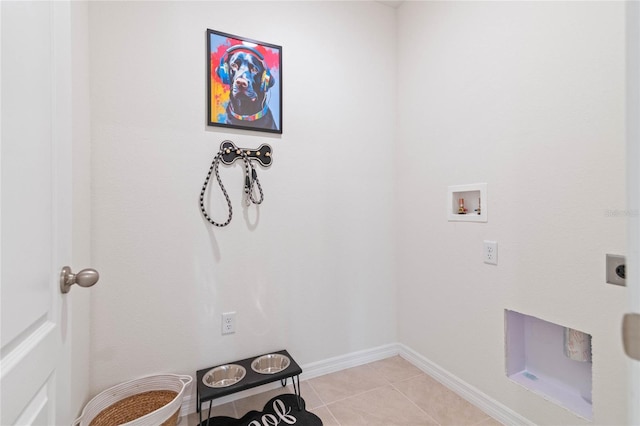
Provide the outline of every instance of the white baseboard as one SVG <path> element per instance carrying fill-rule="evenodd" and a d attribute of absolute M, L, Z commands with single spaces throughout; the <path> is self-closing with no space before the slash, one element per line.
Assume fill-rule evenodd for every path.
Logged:
<path fill-rule="evenodd" d="M 301 380 L 307 380 L 335 372 L 391 357 L 399 354 L 399 348 L 398 344 L 388 344 L 371 349 L 354 352 L 347 354 L 312 363 L 302 366 L 303 372 L 301 376 Z"/>
<path fill-rule="evenodd" d="M 535 426 L 534 423 L 472 386 L 416 352 L 405 345 L 398 344 L 399 351 L 399 355 L 454 392 L 505 425 L 512 425 Z"/>
<path fill-rule="evenodd" d="M 403 344 L 388 344 L 371 349 L 359 351 L 307 364 L 301 366 L 303 371 L 300 377 L 302 381 L 398 355 L 406 360 L 503 424 L 512 425 L 535 426 L 535 424 L 457 377 Z M 217 399 L 212 402 L 213 407 L 279 387 L 280 383 L 276 382 Z M 188 394 L 183 401 L 180 416 L 184 416 L 196 412 L 196 397 Z M 208 403 L 203 408 L 208 408 Z"/>

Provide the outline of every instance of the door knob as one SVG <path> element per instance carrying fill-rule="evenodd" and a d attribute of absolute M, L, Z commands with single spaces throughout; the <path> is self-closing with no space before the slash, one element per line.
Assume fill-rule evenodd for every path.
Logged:
<path fill-rule="evenodd" d="M 92 287 L 99 279 L 99 273 L 94 269 L 89 268 L 81 270 L 77 274 L 73 274 L 70 267 L 66 266 L 62 268 L 60 276 L 60 288 L 62 293 L 69 293 L 71 285 L 76 284 L 82 287 Z"/>

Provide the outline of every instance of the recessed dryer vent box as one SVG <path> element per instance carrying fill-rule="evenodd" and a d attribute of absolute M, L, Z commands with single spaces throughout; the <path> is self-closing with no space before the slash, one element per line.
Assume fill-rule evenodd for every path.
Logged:
<path fill-rule="evenodd" d="M 591 335 L 514 311 L 505 310 L 506 374 L 510 379 L 544 398 L 567 409 L 577 415 L 588 420 L 592 420 L 592 382 Z M 573 339 L 567 340 L 574 333 L 585 338 L 583 352 L 574 351 L 580 345 Z"/>
<path fill-rule="evenodd" d="M 447 212 L 449 221 L 487 222 L 488 213 L 487 192 L 487 183 L 478 183 L 476 184 L 449 186 L 448 189 Z"/>

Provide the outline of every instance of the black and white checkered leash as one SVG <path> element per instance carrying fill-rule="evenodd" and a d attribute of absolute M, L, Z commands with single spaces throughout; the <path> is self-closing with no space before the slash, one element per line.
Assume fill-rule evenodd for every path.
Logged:
<path fill-rule="evenodd" d="M 231 222 L 233 213 L 232 205 L 228 194 L 223 184 L 219 174 L 219 164 L 224 151 L 221 149 L 214 158 L 209 169 L 200 194 L 200 209 L 205 219 L 214 226 L 221 227 L 227 226 Z M 204 205 L 204 197 L 212 172 L 214 172 L 219 185 L 226 200 L 228 208 L 228 219 L 223 223 L 217 223 L 208 214 Z M 245 187 L 244 189 L 247 207 L 252 204 L 260 205 L 264 199 L 264 195 L 254 167 L 247 155 L 243 150 L 238 150 L 239 155 L 243 158 L 245 169 Z M 254 183 L 257 187 L 260 195 L 260 199 L 255 199 L 254 194 Z"/>

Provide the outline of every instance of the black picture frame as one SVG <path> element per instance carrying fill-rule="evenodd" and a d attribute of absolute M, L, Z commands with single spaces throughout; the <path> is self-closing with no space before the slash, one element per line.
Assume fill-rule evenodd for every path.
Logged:
<path fill-rule="evenodd" d="M 207 125 L 282 134 L 282 47 L 274 44 L 262 42 L 214 30 L 207 28 L 207 96 L 208 102 Z"/>

